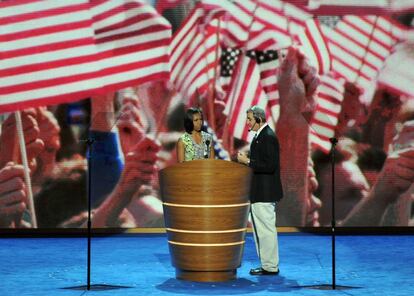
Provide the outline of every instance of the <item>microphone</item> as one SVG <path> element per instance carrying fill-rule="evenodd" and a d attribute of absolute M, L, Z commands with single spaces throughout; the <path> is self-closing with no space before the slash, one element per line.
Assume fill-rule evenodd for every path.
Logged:
<path fill-rule="evenodd" d="M 205 159 L 209 158 L 209 152 L 210 140 L 206 140 L 205 142 L 206 148 L 204 153 L 204 157 Z"/>
<path fill-rule="evenodd" d="M 252 127 L 248 130 L 249 132 L 253 130 L 254 126 L 258 123 L 256 122 L 255 122 Z"/>

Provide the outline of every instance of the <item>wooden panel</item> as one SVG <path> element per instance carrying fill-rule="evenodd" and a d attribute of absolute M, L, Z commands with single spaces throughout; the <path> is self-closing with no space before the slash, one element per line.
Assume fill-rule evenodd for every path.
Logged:
<path fill-rule="evenodd" d="M 170 231 L 167 231 L 168 235 L 168 240 L 171 241 L 192 244 L 210 244 L 231 243 L 244 241 L 245 237 L 245 231 L 240 230 L 236 232 L 224 233 L 186 233 Z"/>
<path fill-rule="evenodd" d="M 248 196 L 251 179 L 251 169 L 247 167 L 233 162 L 218 160 L 198 160 L 194 161 L 181 163 L 164 169 L 159 172 L 162 201 L 167 202 L 172 202 L 182 204 L 217 204 L 242 203 L 249 200 Z"/>
<path fill-rule="evenodd" d="M 229 246 L 221 246 L 217 247 L 211 246 L 200 247 L 184 246 L 169 244 L 170 251 L 173 266 L 184 270 L 195 271 L 222 271 L 235 269 L 239 267 L 241 263 L 241 260 L 244 244 Z"/>
<path fill-rule="evenodd" d="M 249 208 L 249 204 L 245 206 L 224 208 L 200 208 L 174 207 L 164 206 L 165 227 L 183 230 L 198 230 L 202 231 L 211 230 L 213 231 L 218 230 L 228 230 L 244 228 L 247 226 L 247 220 Z"/>

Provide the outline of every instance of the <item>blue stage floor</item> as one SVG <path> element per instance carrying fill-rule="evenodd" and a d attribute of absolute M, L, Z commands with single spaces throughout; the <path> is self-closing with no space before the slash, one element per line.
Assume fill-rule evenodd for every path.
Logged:
<path fill-rule="evenodd" d="M 103 284 L 127 286 L 131 288 L 102 291 L 89 291 L 67 290 L 62 288 L 86 284 L 86 238 L 0 238 L 0 296 L 17 295 L 58 295 L 148 295 L 196 295 L 319 295 L 414 295 L 414 236 L 337 236 L 337 285 L 355 286 L 360 288 L 345 290 L 327 291 L 315 290 L 302 287 L 310 285 L 331 284 L 331 237 L 307 234 L 281 234 L 279 238 L 281 263 L 279 276 L 254 277 L 248 274 L 249 269 L 258 265 L 251 233 L 247 235 L 244 257 L 242 267 L 238 269 L 238 280 L 222 283 L 198 283 L 175 280 L 175 271 L 170 262 L 166 234 L 139 235 L 102 237 L 92 239 L 92 284 Z"/>

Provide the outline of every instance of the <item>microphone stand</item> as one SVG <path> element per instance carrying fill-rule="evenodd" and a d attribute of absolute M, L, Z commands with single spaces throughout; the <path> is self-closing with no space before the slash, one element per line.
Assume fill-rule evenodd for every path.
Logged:
<path fill-rule="evenodd" d="M 206 140 L 205 145 L 206 145 L 206 149 L 204 154 L 204 158 L 206 159 L 210 158 L 209 157 L 210 141 L 208 140 Z"/>
<path fill-rule="evenodd" d="M 331 199 L 332 203 L 331 212 L 331 234 L 332 268 L 332 284 L 306 285 L 297 287 L 306 288 L 320 290 L 343 290 L 357 288 L 359 287 L 336 285 L 336 224 L 335 201 L 335 158 L 336 146 L 339 140 L 333 136 L 329 140 L 331 144 L 330 154 L 331 164 Z M 316 132 L 316 134 L 323 134 L 323 132 L 318 133 L 317 127 L 312 125 L 312 123 L 308 121 L 307 117 L 304 117 L 308 124 L 308 126 Z M 324 118 L 323 122 L 330 122 L 330 118 Z"/>
<path fill-rule="evenodd" d="M 330 152 L 331 160 L 331 197 L 332 201 L 331 214 L 331 244 L 332 250 L 331 248 L 332 254 L 332 285 L 326 284 L 316 285 L 300 286 L 300 287 L 319 290 L 344 290 L 358 288 L 353 286 L 336 285 L 336 224 L 335 201 L 335 149 L 338 142 L 338 138 L 333 137 L 328 140 L 332 143 Z"/>
<path fill-rule="evenodd" d="M 332 289 L 335 290 L 336 288 L 336 248 L 335 244 L 336 240 L 336 235 L 335 231 L 336 225 L 335 202 L 335 148 L 338 142 L 338 140 L 334 137 L 333 137 L 329 139 L 331 143 L 331 185 L 332 183 L 331 190 L 331 199 L 332 203 L 331 210 L 331 242 L 332 248 Z"/>
<path fill-rule="evenodd" d="M 89 152 L 87 160 L 88 168 L 88 179 L 87 183 L 88 205 L 88 209 L 87 232 L 87 290 L 89 291 L 91 287 L 90 283 L 91 275 L 91 220 L 91 198 L 92 194 L 91 187 L 92 180 L 91 182 L 92 176 L 92 161 L 93 145 L 95 141 L 95 139 L 91 138 L 86 139 L 86 143 L 88 147 Z"/>
<path fill-rule="evenodd" d="M 92 226 L 91 214 L 92 208 L 92 178 L 93 144 L 97 141 L 93 138 L 89 137 L 87 139 L 82 141 L 86 143 L 88 148 L 87 167 L 88 167 L 87 182 L 87 198 L 88 202 L 87 229 L 87 281 L 86 285 L 75 286 L 63 288 L 63 289 L 82 290 L 86 290 L 88 291 L 93 290 L 97 291 L 102 290 L 110 290 L 124 288 L 130 288 L 127 286 L 114 285 L 100 284 L 95 284 L 91 285 L 91 248 Z"/>

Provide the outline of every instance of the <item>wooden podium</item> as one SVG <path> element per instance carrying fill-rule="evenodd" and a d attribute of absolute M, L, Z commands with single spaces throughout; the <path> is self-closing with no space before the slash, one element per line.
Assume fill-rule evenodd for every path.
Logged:
<path fill-rule="evenodd" d="M 197 160 L 188 162 L 180 163 L 164 169 L 159 172 L 159 179 L 164 212 L 164 216 L 172 264 L 176 269 L 176 278 L 193 281 L 208 282 L 224 281 L 236 278 L 236 269 L 240 266 L 244 245 L 244 241 L 249 209 L 249 192 L 252 172 L 250 168 L 233 162 L 220 160 Z"/>

